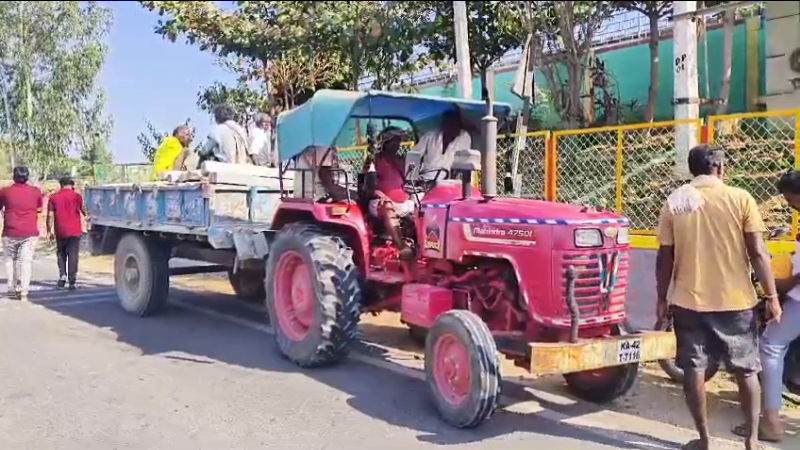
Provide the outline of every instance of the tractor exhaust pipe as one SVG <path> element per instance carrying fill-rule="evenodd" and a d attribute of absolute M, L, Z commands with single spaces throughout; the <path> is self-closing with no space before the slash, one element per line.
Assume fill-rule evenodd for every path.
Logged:
<path fill-rule="evenodd" d="M 481 189 L 484 197 L 488 200 L 497 197 L 497 118 L 493 116 L 493 108 L 491 100 L 487 106 L 488 111 L 486 116 L 482 118 L 483 131 L 485 140 L 481 164 Z"/>
<path fill-rule="evenodd" d="M 578 343 L 578 338 L 580 311 L 575 298 L 574 292 L 575 288 L 575 280 L 578 275 L 574 266 L 568 266 L 566 273 L 566 280 L 567 284 L 566 297 L 566 301 L 568 306 L 571 319 L 570 326 L 570 336 L 569 338 L 571 343 Z"/>

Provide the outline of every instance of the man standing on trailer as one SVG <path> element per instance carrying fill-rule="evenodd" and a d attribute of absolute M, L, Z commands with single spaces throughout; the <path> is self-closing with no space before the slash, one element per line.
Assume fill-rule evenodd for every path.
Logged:
<path fill-rule="evenodd" d="M 57 243 L 57 257 L 59 272 L 58 288 L 63 288 L 68 281 L 70 290 L 75 290 L 81 238 L 83 231 L 81 218 L 87 216 L 82 196 L 75 191 L 74 182 L 70 177 L 65 177 L 60 180 L 61 190 L 51 196 L 48 203 L 47 224 L 47 231 L 48 239 L 55 239 Z"/>
<path fill-rule="evenodd" d="M 39 235 L 38 217 L 43 205 L 41 190 L 28 184 L 29 172 L 28 167 L 18 166 L 13 169 L 13 184 L 0 190 L 0 207 L 3 211 L 4 224 L 2 236 L 8 286 L 7 290 L 9 298 L 16 298 L 22 301 L 28 301 L 28 294 L 31 277 L 31 267 Z"/>
<path fill-rule="evenodd" d="M 755 199 L 746 191 L 725 185 L 722 179 L 724 172 L 724 151 L 708 145 L 699 145 L 690 151 L 688 161 L 690 171 L 695 178 L 669 195 L 663 208 L 658 231 L 659 247 L 656 264 L 658 327 L 666 326 L 671 314 L 677 341 L 677 365 L 684 370 L 684 392 L 700 438 L 685 444 L 682 448 L 692 450 L 708 450 L 710 443 L 705 391 L 705 373 L 709 361 L 723 361 L 737 379 L 741 404 L 746 416 L 746 449 L 757 449 L 760 405 L 760 388 L 757 376 L 761 369 L 758 351 L 757 297 L 749 275 L 751 264 L 769 299 L 768 309 L 773 321 L 780 320 L 781 310 L 770 265 L 770 258 L 762 238 L 765 229 Z"/>
<path fill-rule="evenodd" d="M 272 150 L 271 131 L 271 125 L 272 121 L 269 115 L 259 112 L 256 116 L 253 124 L 248 131 L 249 142 L 248 143 L 248 149 L 250 153 L 250 157 L 254 164 L 261 166 L 277 167 L 277 158 Z"/>

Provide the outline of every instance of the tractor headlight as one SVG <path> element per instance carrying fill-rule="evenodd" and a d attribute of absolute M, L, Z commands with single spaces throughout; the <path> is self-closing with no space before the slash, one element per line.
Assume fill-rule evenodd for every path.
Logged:
<path fill-rule="evenodd" d="M 628 227 L 620 227 L 619 230 L 617 237 L 617 243 L 620 244 L 630 244 L 630 232 Z"/>
<path fill-rule="evenodd" d="M 584 228 L 574 230 L 574 243 L 576 247 L 601 247 L 603 244 L 602 234 L 600 229 L 592 228 Z"/>

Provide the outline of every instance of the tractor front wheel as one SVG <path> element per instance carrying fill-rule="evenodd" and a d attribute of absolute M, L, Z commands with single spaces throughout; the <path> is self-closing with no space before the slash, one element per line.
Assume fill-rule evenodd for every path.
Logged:
<path fill-rule="evenodd" d="M 500 391 L 500 374 L 498 354 L 494 340 L 486 324 L 474 313 L 463 310 L 453 310 L 441 315 L 428 332 L 425 348 L 425 367 L 427 380 L 436 408 L 447 423 L 459 428 L 473 428 L 490 417 L 496 408 Z"/>
<path fill-rule="evenodd" d="M 597 403 L 607 403 L 625 394 L 634 385 L 638 372 L 638 363 L 624 365 L 566 374 L 564 376 L 569 391 L 580 399 Z"/>
<path fill-rule="evenodd" d="M 275 330 L 275 339 L 282 354 L 301 367 L 314 367 L 333 363 L 343 358 L 347 353 L 349 344 L 355 337 L 360 314 L 361 294 L 358 269 L 353 260 L 353 251 L 342 239 L 312 224 L 297 223 L 286 226 L 278 234 L 271 248 L 267 266 L 266 288 L 268 312 Z"/>

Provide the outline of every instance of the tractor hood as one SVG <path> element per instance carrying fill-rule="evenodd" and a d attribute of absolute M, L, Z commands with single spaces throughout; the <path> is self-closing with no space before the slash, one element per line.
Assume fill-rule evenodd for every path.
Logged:
<path fill-rule="evenodd" d="M 452 202 L 450 209 L 450 217 L 458 220 L 491 223 L 523 223 L 546 224 L 597 224 L 610 223 L 625 224 L 629 221 L 622 215 L 608 211 L 600 212 L 580 206 L 536 200 L 512 198 L 495 198 L 488 202 L 478 199 Z"/>

